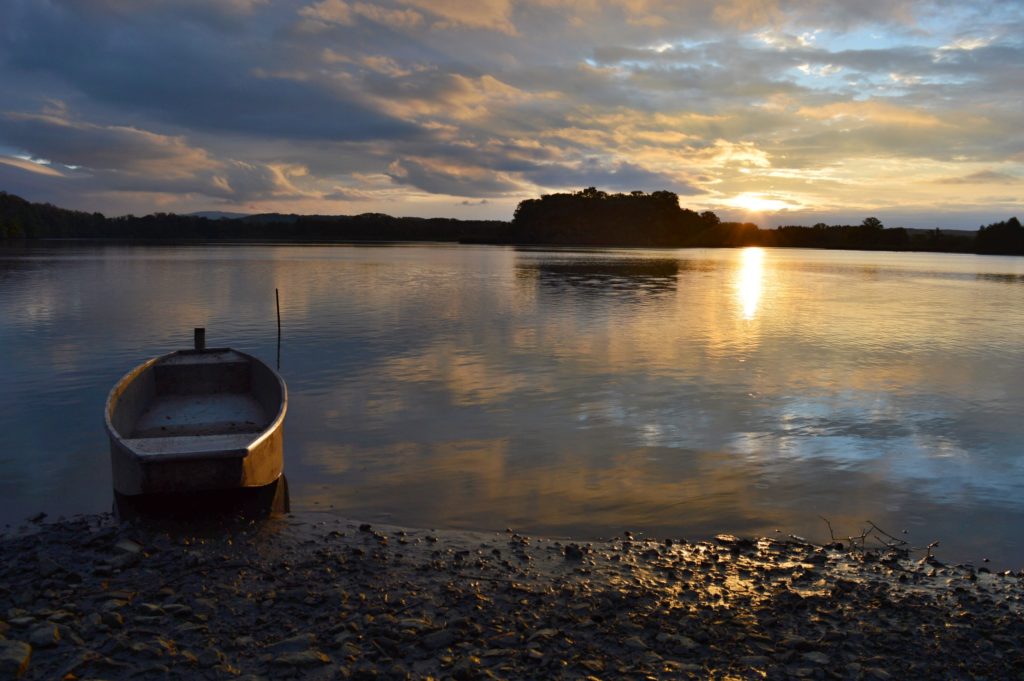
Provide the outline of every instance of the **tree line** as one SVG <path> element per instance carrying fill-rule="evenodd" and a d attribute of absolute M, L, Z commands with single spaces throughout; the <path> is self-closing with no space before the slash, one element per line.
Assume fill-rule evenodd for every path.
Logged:
<path fill-rule="evenodd" d="M 31 203 L 17 196 L 0 192 L 0 238 L 69 238 L 139 240 L 146 239 L 169 240 L 272 240 L 308 242 L 355 241 L 449 241 L 497 239 L 503 235 L 508 223 L 496 220 L 459 220 L 446 218 L 395 217 L 376 212 L 352 216 L 305 216 L 290 214 L 263 214 L 231 219 L 213 219 L 203 216 L 157 213 L 139 217 L 132 215 L 108 218 L 99 213 L 88 213 L 63 209 L 47 204 Z"/>
<path fill-rule="evenodd" d="M 1024 228 L 1016 217 L 979 228 L 975 234 L 885 227 L 875 216 L 857 225 L 791 225 L 762 230 L 756 224 L 721 221 L 713 211 L 698 212 L 680 207 L 678 196 L 671 191 L 607 193 L 591 187 L 576 192 L 550 194 L 520 202 L 511 221 L 400 217 L 376 213 L 347 216 L 267 214 L 225 219 L 167 213 L 107 218 L 102 214 L 63 209 L 49 204 L 32 203 L 14 195 L 0 191 L 0 239 L 73 238 L 140 240 L 273 240 L 299 242 L 390 241 L 436 241 L 474 243 L 647 247 L 667 248 L 765 246 L 869 250 L 905 250 L 1024 255 Z"/>

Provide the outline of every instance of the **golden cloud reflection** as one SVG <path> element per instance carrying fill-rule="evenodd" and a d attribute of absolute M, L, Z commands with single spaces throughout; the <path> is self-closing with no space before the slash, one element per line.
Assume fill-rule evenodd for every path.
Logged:
<path fill-rule="evenodd" d="M 299 510 L 331 509 L 344 515 L 467 529 L 492 529 L 510 525 L 530 532 L 600 534 L 613 534 L 625 526 L 667 535 L 685 532 L 709 533 L 725 525 L 752 534 L 768 534 L 780 526 L 814 537 L 823 530 L 818 516 L 808 517 L 800 503 L 823 504 L 823 499 L 779 501 L 772 489 L 788 485 L 802 473 L 795 468 L 775 479 L 764 463 L 740 466 L 731 453 L 642 447 L 603 457 L 570 444 L 551 448 L 541 457 L 524 456 L 524 443 L 513 438 L 486 439 L 458 439 L 428 443 L 405 440 L 379 445 L 341 445 L 322 443 L 305 449 L 301 464 L 310 468 L 306 476 L 298 475 L 291 499 Z M 828 489 L 844 488 L 853 479 L 873 473 L 845 471 L 838 477 L 828 476 L 829 484 L 815 496 L 828 498 L 830 518 L 838 527 L 854 527 L 873 510 L 871 502 L 854 493 L 833 498 Z M 872 481 L 884 488 L 885 481 Z"/>
<path fill-rule="evenodd" d="M 383 363 L 381 372 L 391 380 L 401 383 L 414 382 L 426 383 L 433 382 L 446 386 L 455 405 L 476 405 L 497 403 L 507 399 L 516 392 L 526 389 L 543 389 L 543 385 L 532 382 L 523 374 L 506 370 L 494 365 L 488 357 L 478 352 L 463 350 L 453 343 L 441 342 L 426 347 L 421 352 L 393 358 Z"/>
<path fill-rule="evenodd" d="M 755 319 L 763 292 L 764 276 L 764 251 L 760 248 L 752 247 L 742 250 L 742 259 L 736 283 L 737 294 L 740 302 L 743 318 L 747 320 Z"/>

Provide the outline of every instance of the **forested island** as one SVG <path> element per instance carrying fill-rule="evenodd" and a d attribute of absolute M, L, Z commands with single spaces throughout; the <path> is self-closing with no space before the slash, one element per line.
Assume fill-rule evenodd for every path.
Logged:
<path fill-rule="evenodd" d="M 752 223 L 722 222 L 713 211 L 698 212 L 680 207 L 678 196 L 671 191 L 607 193 L 592 187 L 577 192 L 551 194 L 520 202 L 511 221 L 402 217 L 371 213 L 349 216 L 302 215 L 274 213 L 215 219 L 206 216 L 159 213 L 143 216 L 111 217 L 32 202 L 0 191 L 0 240 L 61 238 L 177 241 L 190 240 L 245 240 L 303 242 L 399 241 L 671 248 L 764 246 L 839 249 L 953 252 L 1024 255 L 1024 227 L 1016 217 L 981 227 L 975 232 L 888 228 L 873 216 L 856 225 L 783 226 L 765 230 Z"/>

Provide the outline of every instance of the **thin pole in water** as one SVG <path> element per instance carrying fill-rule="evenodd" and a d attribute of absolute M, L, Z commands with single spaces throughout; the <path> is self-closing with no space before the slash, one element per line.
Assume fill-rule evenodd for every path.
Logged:
<path fill-rule="evenodd" d="M 279 290 L 275 287 L 275 297 L 277 313 L 277 328 L 278 332 L 277 339 L 277 369 L 280 370 L 280 360 L 281 338 L 281 316 L 280 311 Z"/>

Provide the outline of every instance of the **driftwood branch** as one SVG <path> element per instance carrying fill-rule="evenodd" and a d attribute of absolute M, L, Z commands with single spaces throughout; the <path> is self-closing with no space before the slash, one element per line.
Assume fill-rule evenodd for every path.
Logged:
<path fill-rule="evenodd" d="M 853 553 L 857 553 L 863 556 L 868 552 L 868 541 L 876 543 L 878 547 L 905 557 L 916 551 L 926 551 L 926 555 L 921 561 L 926 562 L 931 562 L 935 560 L 932 550 L 940 544 L 936 541 L 931 543 L 926 547 L 914 547 L 906 540 L 895 536 L 870 520 L 865 520 L 867 526 L 862 529 L 860 535 L 853 535 L 846 538 L 849 543 L 849 550 Z M 827 526 L 832 542 L 837 542 L 835 532 L 830 520 L 823 516 L 819 516 Z"/>

